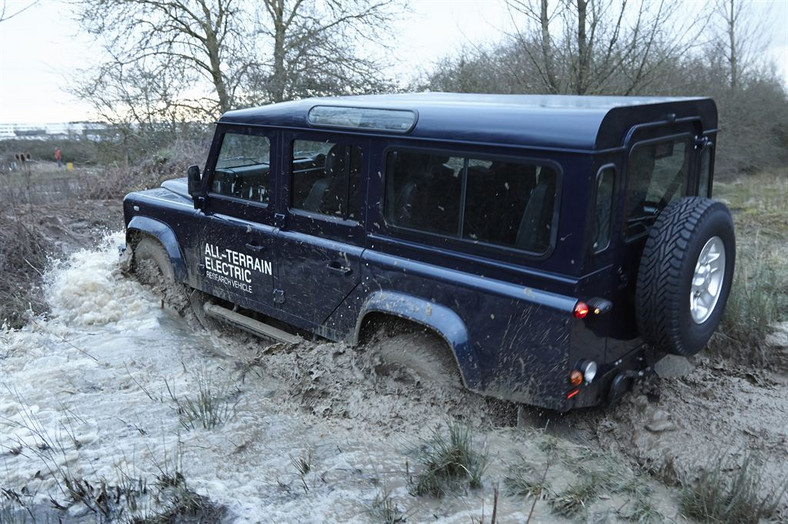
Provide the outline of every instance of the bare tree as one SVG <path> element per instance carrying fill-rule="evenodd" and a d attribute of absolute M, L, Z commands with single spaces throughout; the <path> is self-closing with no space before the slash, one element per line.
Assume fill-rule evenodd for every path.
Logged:
<path fill-rule="evenodd" d="M 765 26 L 768 19 L 766 11 L 761 17 L 753 16 L 751 3 L 746 3 L 741 0 L 715 0 L 712 9 L 712 16 L 714 23 L 711 33 L 710 46 L 716 58 L 723 58 L 726 66 L 728 79 L 728 86 L 734 90 L 741 86 L 742 80 L 760 65 L 759 57 L 763 56 L 767 45 L 765 38 L 768 33 Z"/>
<path fill-rule="evenodd" d="M 395 8 L 403 5 L 403 0 L 357 0 L 351 3 L 335 0 L 96 0 L 79 0 L 81 24 L 97 37 L 109 59 L 99 68 L 93 69 L 75 90 L 81 96 L 93 102 L 102 114 L 138 121 L 185 118 L 213 119 L 219 114 L 241 105 L 272 102 L 308 95 L 375 91 L 386 85 L 380 68 L 365 51 L 397 13 Z"/>
<path fill-rule="evenodd" d="M 386 30 L 405 5 L 401 0 L 356 0 L 352 2 L 337 0 L 262 0 L 264 9 L 259 12 L 259 34 L 262 38 L 262 55 L 270 57 L 258 67 L 253 87 L 259 101 L 274 102 L 305 96 L 358 93 L 378 91 L 388 87 L 387 79 L 381 73 L 381 67 L 364 48 L 384 46 Z"/>
<path fill-rule="evenodd" d="M 513 36 L 515 41 L 540 79 L 544 90 L 554 93 L 568 93 L 583 94 L 610 93 L 631 94 L 644 91 L 654 79 L 661 66 L 685 54 L 694 42 L 693 36 L 701 29 L 695 22 L 681 22 L 678 18 L 679 3 L 667 1 L 593 0 L 506 0 L 516 30 Z"/>
<path fill-rule="evenodd" d="M 183 79 L 171 78 L 175 83 L 191 86 L 190 91 L 198 90 L 201 82 L 211 86 L 207 97 L 192 97 L 177 100 L 186 108 L 203 110 L 209 115 L 229 110 L 232 106 L 235 92 L 242 83 L 248 63 L 249 50 L 247 45 L 249 30 L 243 25 L 249 16 L 239 6 L 239 0 L 81 0 L 80 23 L 90 32 L 98 37 L 109 58 L 98 74 L 106 80 L 114 72 L 112 83 L 124 90 L 123 84 L 132 79 L 125 70 L 146 71 L 145 77 L 154 78 L 153 72 L 160 74 L 175 64 L 184 75 Z M 206 104 L 206 99 L 211 99 L 211 104 Z"/>

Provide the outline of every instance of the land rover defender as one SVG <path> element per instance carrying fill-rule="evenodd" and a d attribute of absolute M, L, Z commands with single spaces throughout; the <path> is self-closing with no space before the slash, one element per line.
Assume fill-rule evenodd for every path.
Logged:
<path fill-rule="evenodd" d="M 711 200 L 717 118 L 715 103 L 709 98 L 600 97 L 429 93 L 308 99 L 228 112 L 220 118 L 204 169 L 193 165 L 185 179 L 167 181 L 159 188 L 128 194 L 123 204 L 133 268 L 152 262 L 162 276 L 203 296 L 202 313 L 269 337 L 293 342 L 294 331 L 355 344 L 379 325 L 395 319 L 435 333 L 465 387 L 482 394 L 560 411 L 596 405 L 619 398 L 650 365 L 667 353 L 690 356 L 703 348 L 720 322 L 731 284 L 736 251 L 731 215 L 722 203 Z"/>

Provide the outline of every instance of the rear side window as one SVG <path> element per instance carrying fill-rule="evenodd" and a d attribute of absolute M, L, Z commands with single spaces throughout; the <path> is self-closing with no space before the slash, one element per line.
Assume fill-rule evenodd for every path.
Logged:
<path fill-rule="evenodd" d="M 322 141 L 294 140 L 293 145 L 291 193 L 291 207 L 297 209 L 353 220 L 359 220 L 361 203 L 361 176 L 362 154 L 361 147 Z"/>
<path fill-rule="evenodd" d="M 625 217 L 626 221 L 625 234 L 628 239 L 647 232 L 659 212 L 671 202 L 686 195 L 688 170 L 691 147 L 691 139 L 687 137 L 678 139 L 637 145 L 633 148 L 629 159 Z"/>
<path fill-rule="evenodd" d="M 594 218 L 592 242 L 592 247 L 595 253 L 601 252 L 608 247 L 610 241 L 611 221 L 613 201 L 613 194 L 615 175 L 614 167 L 606 167 L 601 170 L 598 175 L 596 181 L 596 192 L 594 212 Z"/>
<path fill-rule="evenodd" d="M 214 176 L 211 187 L 213 193 L 260 202 L 267 203 L 269 199 L 270 142 L 266 136 L 231 133 L 227 132 L 224 136 L 217 160 Z"/>
<path fill-rule="evenodd" d="M 471 241 L 504 246 L 537 253 L 544 253 L 550 247 L 558 175 L 552 168 L 524 162 L 499 161 L 428 153 L 395 150 L 388 153 L 384 211 L 387 222 L 393 225 Z"/>

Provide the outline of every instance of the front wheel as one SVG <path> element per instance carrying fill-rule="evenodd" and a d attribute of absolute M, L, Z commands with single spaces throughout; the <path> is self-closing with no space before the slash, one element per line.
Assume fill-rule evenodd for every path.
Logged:
<path fill-rule="evenodd" d="M 163 303 L 173 308 L 182 315 L 189 306 L 189 299 L 183 286 L 175 281 L 174 270 L 168 254 L 162 245 L 155 239 L 146 236 L 141 238 L 133 248 L 132 269 L 139 281 L 152 287 L 155 293 L 161 297 Z"/>
<path fill-rule="evenodd" d="M 644 249 L 637 278 L 636 301 L 636 315 L 641 338 L 658 351 L 684 356 L 691 356 L 703 349 L 720 323 L 731 287 L 735 258 L 735 239 L 733 221 L 725 204 L 701 197 L 688 197 L 670 204 L 661 212 L 651 230 Z"/>

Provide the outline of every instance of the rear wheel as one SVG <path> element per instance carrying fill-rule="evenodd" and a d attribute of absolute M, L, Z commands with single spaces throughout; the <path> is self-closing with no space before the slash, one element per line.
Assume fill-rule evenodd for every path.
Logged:
<path fill-rule="evenodd" d="M 705 346 L 720 322 L 731 287 L 735 258 L 735 239 L 732 218 L 725 205 L 706 198 L 689 197 L 670 204 L 660 214 L 651 230 L 644 249 L 637 280 L 636 311 L 638 325 L 642 338 L 658 351 L 684 356 L 694 355 Z"/>
<path fill-rule="evenodd" d="M 377 327 L 364 345 L 372 358 L 372 365 L 377 373 L 385 375 L 396 375 L 409 377 L 417 382 L 460 388 L 462 383 L 457 363 L 446 341 L 431 330 L 419 325 L 406 322 L 396 321 Z"/>

